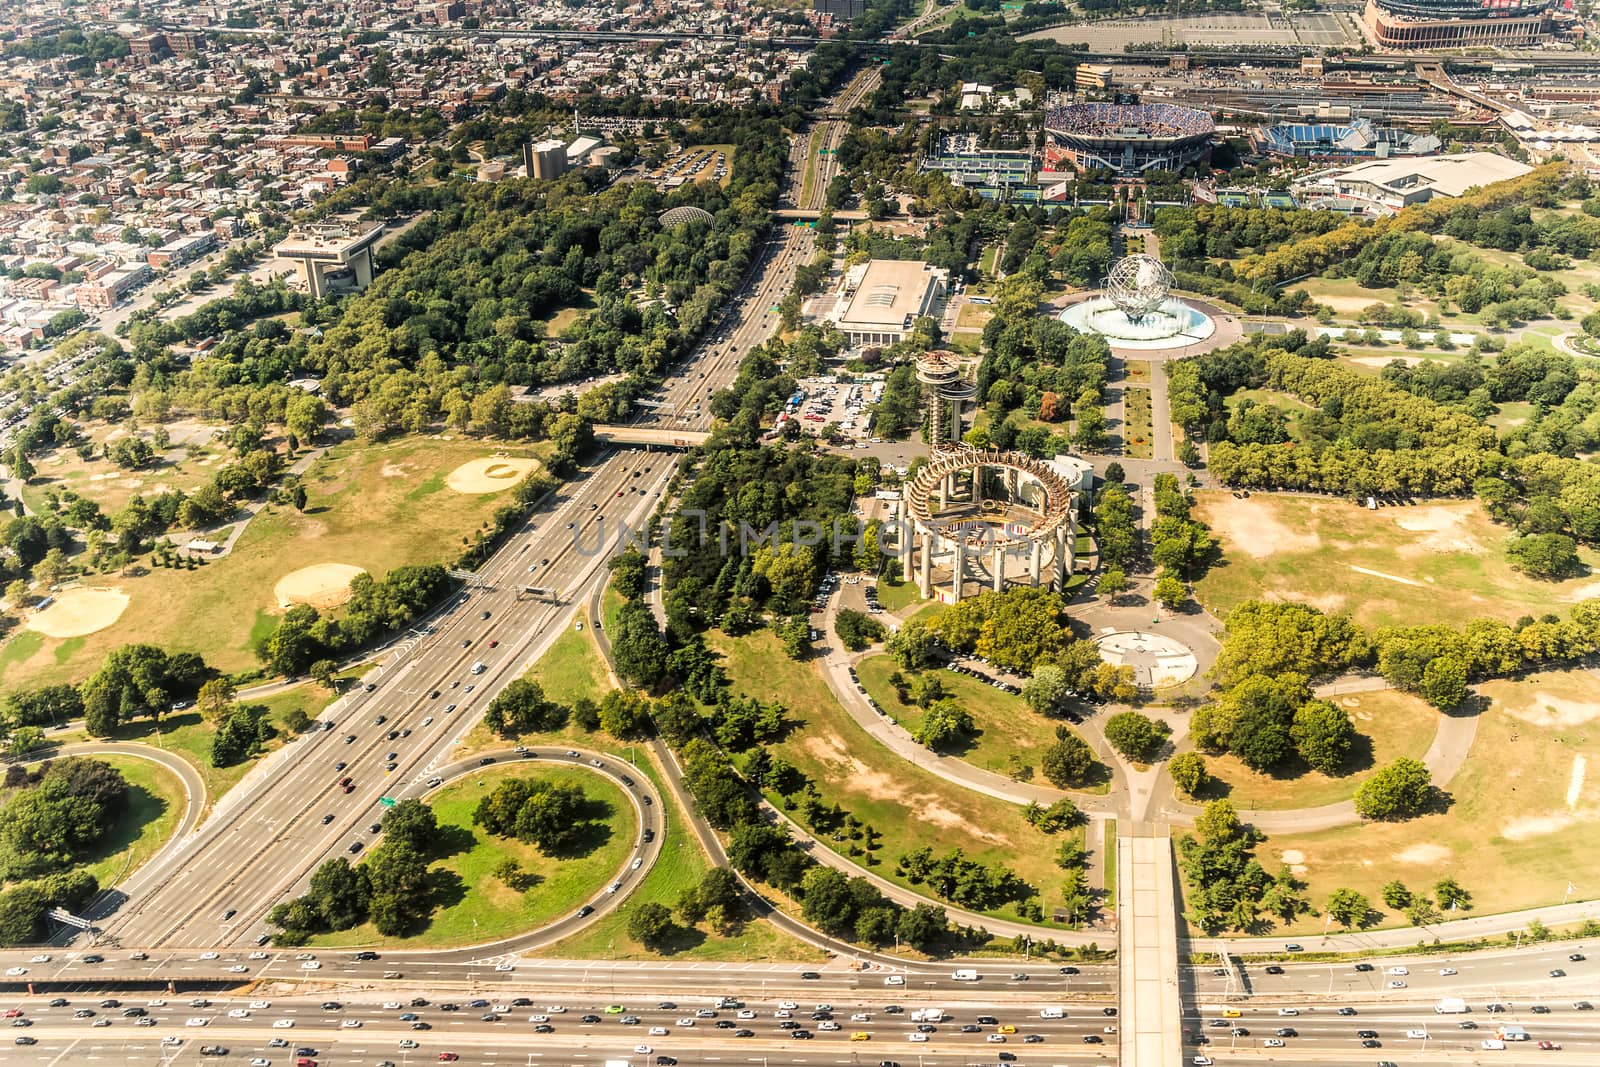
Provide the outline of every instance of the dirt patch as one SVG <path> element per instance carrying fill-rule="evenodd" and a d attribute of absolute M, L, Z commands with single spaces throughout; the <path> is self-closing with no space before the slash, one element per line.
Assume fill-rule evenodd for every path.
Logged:
<path fill-rule="evenodd" d="M 1435 506 L 1399 509 L 1390 514 L 1399 529 L 1426 535 L 1404 550 L 1411 554 L 1424 553 L 1461 552 L 1478 555 L 1484 554 L 1487 550 L 1481 542 L 1466 531 L 1467 521 L 1475 505 L 1466 505 L 1458 507 Z"/>
<path fill-rule="evenodd" d="M 539 461 L 531 458 L 504 456 L 496 456 L 470 461 L 458 467 L 446 477 L 445 485 L 454 492 L 470 495 L 497 492 L 513 487 L 539 466 Z"/>
<path fill-rule="evenodd" d="M 1505 711 L 1514 717 L 1531 725 L 1552 728 L 1567 728 L 1582 725 L 1600 718 L 1600 702 L 1581 701 L 1560 697 L 1541 691 L 1535 691 L 1531 703 L 1518 706 L 1505 705 Z"/>
<path fill-rule="evenodd" d="M 1321 547 L 1321 539 L 1316 534 L 1294 529 L 1280 520 L 1276 506 L 1254 499 L 1219 499 L 1206 509 L 1210 525 L 1240 551 L 1255 558 L 1263 558 L 1283 552 L 1309 552 Z"/>
<path fill-rule="evenodd" d="M 1554 815 L 1522 817 L 1504 825 L 1501 830 L 1501 836 L 1509 840 L 1521 840 L 1555 833 L 1565 829 L 1578 821 L 1579 817 L 1578 813 L 1564 813 Z"/>
<path fill-rule="evenodd" d="M 273 594 L 280 608 L 287 608 L 294 604 L 307 604 L 320 609 L 335 607 L 350 599 L 350 582 L 357 576 L 367 572 L 361 567 L 337 563 L 321 563 L 298 569 L 280 579 L 274 586 Z"/>
<path fill-rule="evenodd" d="M 1398 862 L 1417 865 L 1435 865 L 1449 858 L 1451 854 L 1450 849 L 1442 845 L 1431 843 L 1424 843 L 1412 846 L 1398 853 L 1394 857 Z"/>
<path fill-rule="evenodd" d="M 411 473 L 410 468 L 402 464 L 396 464 L 385 462 L 379 472 L 380 476 L 384 478 L 400 478 L 408 476 Z"/>
<path fill-rule="evenodd" d="M 119 589 L 95 587 L 73 587 L 61 591 L 48 606 L 32 615 L 25 624 L 26 628 L 52 638 L 62 639 L 84 636 L 106 628 L 117 622 L 129 604 L 129 597 Z"/>
<path fill-rule="evenodd" d="M 1575 602 L 1600 596 L 1600 582 L 1591 582 L 1562 593 L 1562 599 L 1571 602 Z"/>
<path fill-rule="evenodd" d="M 946 807 L 938 795 L 908 790 L 892 775 L 874 769 L 846 751 L 840 738 L 830 736 L 825 738 L 813 736 L 805 739 L 804 747 L 817 760 L 847 772 L 837 784 L 846 791 L 860 794 L 875 800 L 897 803 L 917 813 L 924 820 L 940 828 L 961 830 L 981 840 L 1000 846 L 1012 846 L 1012 839 L 972 824 L 970 819 Z"/>
<path fill-rule="evenodd" d="M 1342 594 L 1332 592 L 1319 595 L 1315 595 L 1289 590 L 1268 590 L 1263 595 L 1263 599 L 1279 602 L 1299 603 L 1311 606 L 1326 614 L 1334 614 L 1344 610 L 1347 602 L 1346 597 Z"/>

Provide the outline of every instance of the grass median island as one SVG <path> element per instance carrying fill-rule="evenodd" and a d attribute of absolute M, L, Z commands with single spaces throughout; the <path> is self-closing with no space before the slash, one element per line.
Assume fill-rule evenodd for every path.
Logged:
<path fill-rule="evenodd" d="M 437 910 L 426 929 L 411 937 L 384 938 L 370 924 L 313 938 L 309 944 L 333 947 L 364 945 L 404 948 L 433 948 L 486 942 L 530 931 L 574 910 L 614 879 L 639 841 L 635 810 L 619 786 L 603 776 L 574 767 L 529 761 L 491 766 L 441 788 L 428 802 L 439 822 L 438 846 L 431 857 L 430 880 Z M 600 828 L 571 855 L 549 856 L 530 843 L 489 834 L 472 822 L 477 802 L 507 778 L 529 778 L 560 785 L 577 785 L 587 794 L 586 816 Z M 537 883 L 523 892 L 508 886 L 496 872 L 506 861 L 515 861 Z"/>
<path fill-rule="evenodd" d="M 1512 531 L 1494 524 L 1476 501 L 1442 501 L 1371 510 L 1342 498 L 1257 494 L 1244 499 L 1221 491 L 1196 492 L 1195 518 L 1208 524 L 1222 547 L 1223 560 L 1195 585 L 1198 601 L 1221 616 L 1246 599 L 1276 599 L 1310 604 L 1326 612 L 1346 611 L 1366 627 L 1416 624 L 1419 620 L 1491 618 L 1510 623 L 1522 615 L 1537 616 L 1600 592 L 1595 575 L 1555 583 L 1534 579 L 1514 570 L 1504 552 Z M 1586 547 L 1578 554 L 1590 567 L 1600 567 L 1600 554 Z"/>
<path fill-rule="evenodd" d="M 563 632 L 525 676 L 540 685 L 548 698 L 569 706 L 575 699 L 584 698 L 598 702 L 610 688 L 606 668 L 587 626 L 580 632 L 569 618 Z M 579 613 L 575 618 L 583 618 L 585 614 Z"/>
<path fill-rule="evenodd" d="M 452 561 L 470 537 L 509 499 L 505 491 L 464 496 L 445 492 L 445 476 L 459 466 L 497 450 L 496 444 L 441 435 L 404 437 L 378 444 L 340 443 L 314 464 L 302 479 L 309 496 L 305 511 L 269 503 L 252 520 L 229 555 L 190 570 L 148 566 L 149 557 L 140 557 L 140 574 L 87 576 L 85 583 L 115 586 L 129 597 L 127 608 L 114 624 L 85 636 L 59 639 L 27 634 L 0 647 L 0 689 L 80 681 L 92 674 L 110 649 L 133 642 L 153 643 L 171 651 L 196 651 L 212 666 L 227 673 L 257 666 L 252 639 L 270 631 L 280 610 L 273 588 L 288 572 L 316 563 L 345 563 L 379 577 L 397 565 Z M 498 450 L 540 459 L 541 446 Z"/>
<path fill-rule="evenodd" d="M 1365 823 L 1312 834 L 1273 834 L 1256 854 L 1269 871 L 1288 861 L 1309 887 L 1309 899 L 1320 908 L 1335 888 L 1351 888 L 1365 894 L 1384 913 L 1380 926 L 1406 925 L 1404 917 L 1381 903 L 1381 887 L 1396 878 L 1415 892 L 1428 892 L 1440 878 L 1453 877 L 1472 895 L 1472 912 L 1443 915 L 1445 919 L 1562 903 L 1569 883 L 1580 888 L 1600 884 L 1600 853 L 1593 848 L 1596 815 L 1600 810 L 1600 697 L 1592 673 L 1574 670 L 1537 673 L 1515 681 L 1492 681 L 1473 688 L 1486 702 L 1467 762 L 1445 789 L 1453 800 L 1447 812 L 1396 823 Z M 1322 919 L 1306 917 L 1285 932 L 1308 934 L 1322 929 Z"/>
<path fill-rule="evenodd" d="M 1039 761 L 1045 749 L 1055 741 L 1055 728 L 1066 724 L 1064 720 L 1049 720 L 1037 714 L 1019 697 L 953 671 L 932 669 L 927 672 L 900 671 L 910 683 L 921 673 L 933 674 L 974 720 L 977 732 L 966 745 L 952 745 L 940 751 L 995 773 L 1010 776 L 1017 765 L 1033 768 L 1034 774 L 1025 780 L 1047 785 L 1039 771 Z M 873 655 L 856 664 L 859 681 L 890 717 L 913 734 L 920 728 L 926 712 L 913 701 L 901 701 L 887 679 L 899 669 L 889 655 Z M 1097 763 L 1092 784 L 1078 791 L 1102 794 L 1109 789 L 1110 771 Z"/>
<path fill-rule="evenodd" d="M 1121 431 L 1124 454 L 1134 458 L 1148 459 L 1152 456 L 1153 444 L 1151 394 L 1148 388 L 1129 386 L 1122 389 L 1124 424 Z"/>
<path fill-rule="evenodd" d="M 1419 697 L 1393 690 L 1344 694 L 1327 698 L 1353 719 L 1359 738 L 1342 775 L 1330 776 L 1297 763 L 1283 767 L 1278 774 L 1253 771 L 1233 755 L 1206 756 L 1208 774 L 1223 785 L 1208 787 L 1201 799 L 1226 796 L 1247 821 L 1250 810 L 1313 807 L 1351 799 L 1359 786 L 1376 771 L 1402 756 L 1420 760 L 1432 744 L 1439 722 L 1439 713 Z"/>
<path fill-rule="evenodd" d="M 859 728 L 833 697 L 815 664 L 789 660 L 772 631 L 759 631 L 736 639 L 715 631 L 707 634 L 707 643 L 721 654 L 733 689 L 764 701 L 780 699 L 797 725 L 782 742 L 770 746 L 773 756 L 785 759 L 815 784 L 825 804 L 836 803 L 876 831 L 881 846 L 872 852 L 878 862 L 869 865 L 866 856 L 853 857 L 873 872 L 943 904 L 926 885 L 915 884 L 895 873 L 896 861 L 904 854 L 927 846 L 938 856 L 959 848 L 970 861 L 1009 868 L 1038 890 L 1047 915 L 1059 901 L 1063 871 L 1053 863 L 1059 842 L 1083 832 L 1081 826 L 1063 834 L 1045 835 L 1027 823 L 1020 807 L 957 786 L 900 759 Z M 991 913 L 1010 920 L 1020 918 L 1012 903 Z M 833 841 L 830 846 L 848 853 L 850 841 Z M 781 806 L 780 796 L 767 798 Z"/>
<path fill-rule="evenodd" d="M 156 854 L 177 829 L 185 807 L 185 793 L 182 781 L 171 770 L 149 761 L 130 756 L 100 755 L 92 758 L 110 765 L 122 774 L 129 788 L 125 803 L 115 822 L 111 824 L 82 864 L 96 879 L 102 889 L 117 884 Z"/>

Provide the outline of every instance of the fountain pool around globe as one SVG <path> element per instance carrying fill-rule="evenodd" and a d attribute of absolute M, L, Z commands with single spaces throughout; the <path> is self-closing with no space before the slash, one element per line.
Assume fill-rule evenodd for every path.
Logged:
<path fill-rule="evenodd" d="M 1059 320 L 1081 331 L 1101 335 L 1115 348 L 1157 351 L 1184 347 L 1209 339 L 1217 326 L 1210 316 L 1177 297 L 1169 296 L 1150 312 L 1135 319 L 1131 318 L 1108 297 L 1098 296 L 1067 306 L 1057 316 Z"/>

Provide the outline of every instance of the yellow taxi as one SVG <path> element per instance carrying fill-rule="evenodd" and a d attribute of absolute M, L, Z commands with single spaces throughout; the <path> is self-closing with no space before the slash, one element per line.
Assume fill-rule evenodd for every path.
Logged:
<path fill-rule="evenodd" d="M 997 1032 L 1003 1034 L 1014 1034 L 1017 1032 L 1015 1026 L 1007 1024 L 998 1027 Z"/>
<path fill-rule="evenodd" d="M 871 1035 L 867 1032 L 863 1031 L 858 1031 L 851 1034 L 850 1041 L 869 1041 Z"/>
<path fill-rule="evenodd" d="M 1224 1018 L 1241 1018 L 1241 1013 L 1238 1009 L 1228 1008 L 1221 1013 Z"/>

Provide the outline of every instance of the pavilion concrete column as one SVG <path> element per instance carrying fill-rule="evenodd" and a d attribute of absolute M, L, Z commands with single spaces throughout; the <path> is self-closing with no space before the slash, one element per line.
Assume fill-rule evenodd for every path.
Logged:
<path fill-rule="evenodd" d="M 993 549 L 992 580 L 992 590 L 997 593 L 1002 591 L 1004 576 L 1005 550 L 1002 545 L 996 544 Z"/>
<path fill-rule="evenodd" d="M 965 540 L 958 536 L 954 540 L 954 551 L 953 572 L 951 581 L 952 597 L 952 602 L 959 602 L 962 594 L 963 575 L 965 564 Z"/>
<path fill-rule="evenodd" d="M 899 503 L 897 533 L 900 564 L 901 581 L 910 581 L 912 570 L 912 544 L 914 533 L 914 528 L 909 509 L 909 503 L 903 496 Z"/>
<path fill-rule="evenodd" d="M 1042 559 L 1042 544 L 1036 539 L 1031 542 L 1029 573 L 1031 586 L 1037 588 L 1039 584 Z"/>
<path fill-rule="evenodd" d="M 931 573 L 931 562 L 933 549 L 934 535 L 931 531 L 924 531 L 921 535 L 921 553 L 919 579 L 918 585 L 920 595 L 925 599 L 931 598 L 932 594 Z"/>
<path fill-rule="evenodd" d="M 1066 530 L 1061 526 L 1057 526 L 1055 533 L 1055 579 L 1052 585 L 1056 592 L 1064 593 L 1067 579 Z"/>
<path fill-rule="evenodd" d="M 948 508 L 951 482 L 951 475 L 947 474 L 940 479 L 939 493 L 940 505 L 941 510 Z"/>

